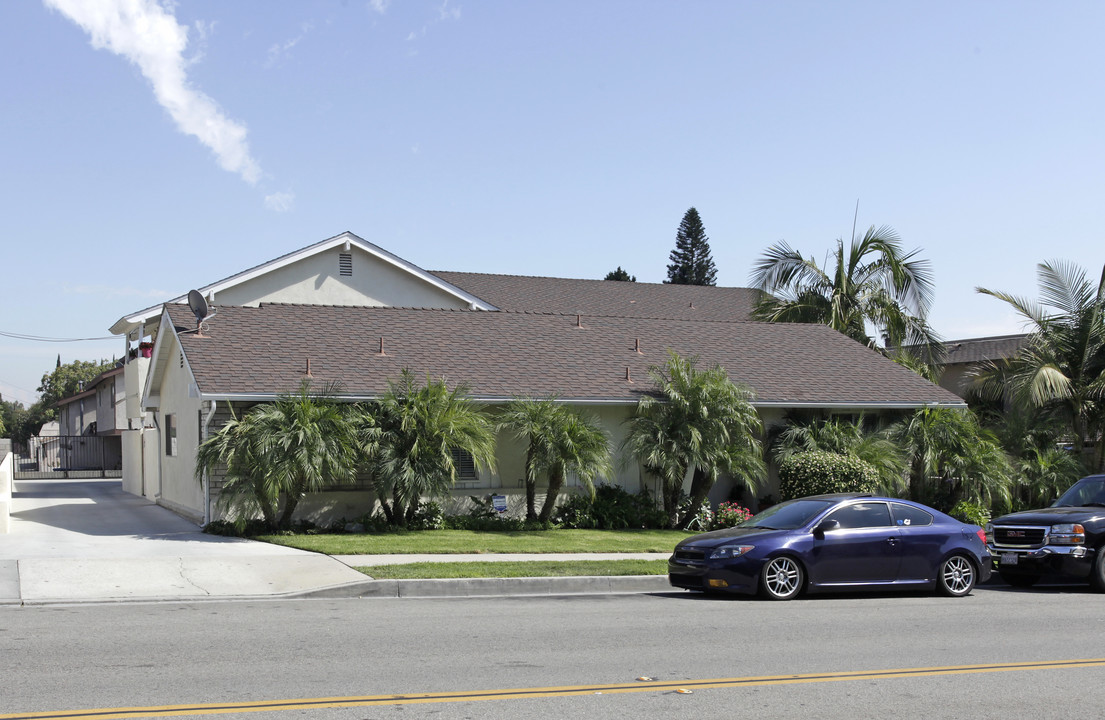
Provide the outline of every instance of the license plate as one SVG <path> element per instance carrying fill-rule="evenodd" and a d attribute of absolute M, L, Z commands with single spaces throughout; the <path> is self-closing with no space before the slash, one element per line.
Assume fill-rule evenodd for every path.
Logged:
<path fill-rule="evenodd" d="M 1000 557 L 1000 564 L 1005 565 L 1016 565 L 1018 562 L 1018 555 L 1015 553 L 1003 553 Z"/>

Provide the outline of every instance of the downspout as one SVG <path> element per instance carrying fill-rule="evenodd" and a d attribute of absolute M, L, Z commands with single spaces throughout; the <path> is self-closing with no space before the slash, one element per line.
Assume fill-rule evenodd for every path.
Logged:
<path fill-rule="evenodd" d="M 204 528 L 211 520 L 211 497 L 208 471 L 205 470 L 203 476 L 204 510 L 203 524 Z M 215 414 L 218 401 L 210 400 L 209 410 L 203 421 L 201 436 L 200 440 L 201 444 L 209 437 L 209 428 Z"/>
<path fill-rule="evenodd" d="M 163 464 L 164 458 L 163 449 L 163 440 L 161 428 L 158 418 L 160 411 L 160 406 L 157 412 L 151 413 L 153 420 L 154 428 L 156 429 L 157 445 L 157 489 L 153 499 L 155 503 L 160 499 L 162 493 L 163 481 Z"/>

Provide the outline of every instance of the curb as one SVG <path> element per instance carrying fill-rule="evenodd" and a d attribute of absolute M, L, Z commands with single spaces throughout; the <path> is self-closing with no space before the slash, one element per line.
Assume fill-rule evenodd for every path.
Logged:
<path fill-rule="evenodd" d="M 648 576 L 584 576 L 562 577 L 387 580 L 372 580 L 294 594 L 294 597 L 339 598 L 437 598 L 590 594 L 647 593 L 672 590 L 667 575 Z"/>

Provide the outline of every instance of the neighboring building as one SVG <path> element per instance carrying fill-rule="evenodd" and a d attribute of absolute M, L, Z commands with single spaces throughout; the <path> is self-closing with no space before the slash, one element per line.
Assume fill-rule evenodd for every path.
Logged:
<path fill-rule="evenodd" d="M 964 407 L 959 398 L 840 334 L 820 325 L 755 323 L 748 321 L 756 290 L 425 271 L 352 234 L 345 233 L 200 289 L 214 312 L 198 324 L 183 297 L 120 319 L 111 329 L 133 342 L 154 342 L 151 359 L 127 352 L 126 381 L 129 430 L 124 433 L 124 489 L 150 498 L 200 523 L 212 517 L 221 479 L 196 480 L 194 457 L 198 444 L 237 411 L 296 389 L 306 377 L 319 386 L 335 381 L 349 400 L 377 398 L 401 370 L 467 385 L 476 400 L 492 408 L 519 396 L 552 396 L 597 414 L 617 447 L 638 398 L 651 390 L 648 367 L 663 364 L 669 351 L 699 356 L 702 367 L 721 364 L 735 381 L 749 385 L 756 393 L 755 404 L 767 424 L 780 422 L 788 411 L 883 414 L 934 405 Z M 459 502 L 474 494 L 504 494 L 516 508 L 523 496 L 523 448 L 509 437 L 500 437 L 495 470 L 479 474 L 470 469 L 452 493 Z M 320 521 L 359 515 L 374 506 L 375 497 L 364 488 L 320 493 L 302 505 L 302 513 Z M 611 480 L 631 491 L 657 488 L 656 481 L 632 459 L 621 459 Z M 731 485 L 721 481 L 713 499 L 726 499 Z"/>
<path fill-rule="evenodd" d="M 944 343 L 945 357 L 941 367 L 940 386 L 954 393 L 962 398 L 966 398 L 969 385 L 971 381 L 970 373 L 981 364 L 987 362 L 1000 362 L 1014 358 L 1024 346 L 1027 334 L 1009 335 L 948 341 Z"/>
<path fill-rule="evenodd" d="M 45 426 L 31 444 L 42 469 L 57 468 L 71 470 L 118 470 L 122 463 L 121 433 L 128 427 L 125 409 L 124 380 L 124 366 L 119 364 L 86 383 L 81 391 L 56 402 L 58 414 L 56 440 L 43 440 L 50 435 Z"/>

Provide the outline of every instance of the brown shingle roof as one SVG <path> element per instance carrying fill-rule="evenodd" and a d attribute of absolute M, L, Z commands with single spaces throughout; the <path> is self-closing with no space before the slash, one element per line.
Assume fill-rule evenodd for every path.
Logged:
<path fill-rule="evenodd" d="M 1023 346 L 1028 336 L 1023 334 L 978 338 L 949 341 L 945 343 L 946 354 L 945 365 L 979 362 L 989 360 L 1003 360 L 1015 358 Z"/>
<path fill-rule="evenodd" d="M 749 319 L 759 291 L 747 288 L 681 285 L 471 273 L 433 270 L 434 275 L 503 310 L 529 312 L 547 312 L 565 314 L 608 315 L 626 317 L 729 321 Z"/>
<path fill-rule="evenodd" d="M 420 376 L 445 377 L 450 385 L 463 381 L 478 399 L 557 395 L 561 398 L 602 402 L 632 402 L 653 386 L 647 375 L 648 366 L 664 364 L 668 347 L 684 355 L 699 355 L 701 368 L 720 363 L 735 380 L 753 387 L 759 404 L 892 406 L 928 403 L 961 403 L 959 398 L 825 326 L 585 316 L 578 328 L 576 315 L 263 304 L 257 308 L 224 306 L 205 321 L 204 337 L 186 331 L 178 335 L 201 392 L 208 396 L 265 395 L 297 389 L 309 360 L 315 384 L 340 381 L 344 394 L 375 397 L 406 367 Z M 186 306 L 165 306 L 179 332 L 194 329 L 194 319 Z"/>

